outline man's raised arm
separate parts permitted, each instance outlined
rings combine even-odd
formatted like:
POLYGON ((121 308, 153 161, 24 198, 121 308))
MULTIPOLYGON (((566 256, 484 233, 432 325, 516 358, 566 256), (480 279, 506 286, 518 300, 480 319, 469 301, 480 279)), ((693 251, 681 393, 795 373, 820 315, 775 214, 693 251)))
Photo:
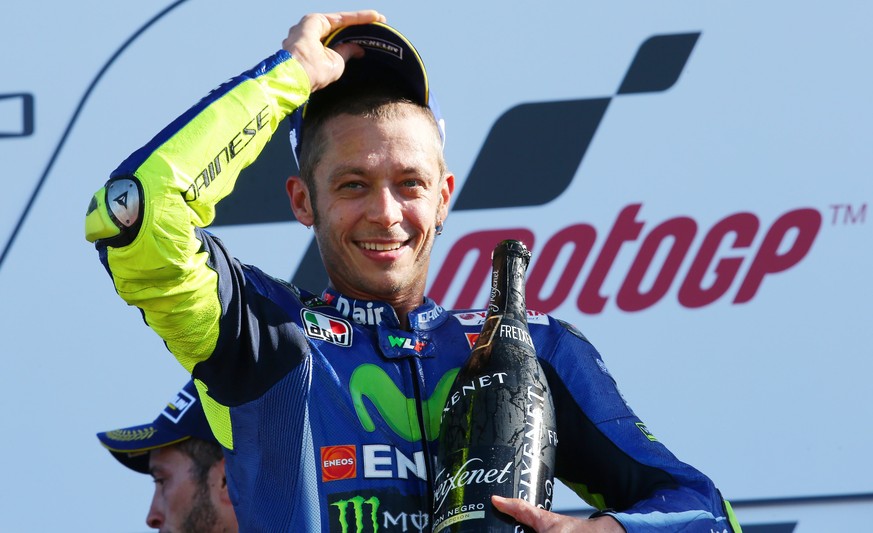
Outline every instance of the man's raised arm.
MULTIPOLYGON (((345 61, 362 51, 355 45, 338 46, 336 51, 325 48, 320 40, 341 26, 385 20, 375 10, 344 13, 308 15, 291 28, 281 50, 249 70, 225 82, 159 132, 151 141, 125 159, 91 200, 86 217, 86 239, 94 242, 121 298, 142 310, 147 323, 158 333, 188 371, 211 354, 216 344, 222 303, 218 297, 218 278, 210 263, 217 260, 210 245, 200 230, 213 222, 216 204, 231 192, 241 171, 256 159, 283 119, 306 101, 312 91, 340 78, 345 61)), ((286 176, 277 177, 277 192, 282 190, 280 185, 286 176)))

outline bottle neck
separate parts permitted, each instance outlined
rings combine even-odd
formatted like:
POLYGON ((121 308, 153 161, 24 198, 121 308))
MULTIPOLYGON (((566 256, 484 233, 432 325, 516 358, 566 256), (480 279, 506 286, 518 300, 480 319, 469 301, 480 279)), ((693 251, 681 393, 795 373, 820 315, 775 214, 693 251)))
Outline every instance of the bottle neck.
POLYGON ((526 319, 525 290, 525 275, 531 255, 523 246, 513 246, 517 243, 510 242, 509 244, 502 243, 495 249, 493 257, 492 286, 488 311, 488 316, 501 314, 522 321, 526 319))
MULTIPOLYGON (((467 379, 480 373, 490 364, 497 334, 502 324, 515 328, 516 337, 527 340, 531 352, 511 352, 515 354, 522 353, 533 353, 533 348, 527 328, 524 285, 524 277, 531 255, 520 241, 503 241, 495 248, 492 258, 492 288, 487 315, 480 334, 474 345, 470 356, 459 374, 459 379, 467 379)), ((497 350, 498 355, 504 362, 509 355, 508 350, 497 350)), ((511 344, 514 340, 503 338, 502 340, 511 344)))

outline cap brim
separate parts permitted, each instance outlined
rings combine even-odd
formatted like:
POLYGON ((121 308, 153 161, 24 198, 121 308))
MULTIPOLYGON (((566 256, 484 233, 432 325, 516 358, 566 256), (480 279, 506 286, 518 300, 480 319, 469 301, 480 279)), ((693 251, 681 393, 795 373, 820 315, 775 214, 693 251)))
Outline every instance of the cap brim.
POLYGON ((144 473, 149 473, 148 459, 150 450, 173 445, 194 437, 209 442, 217 442, 208 424, 193 381, 189 381, 164 408, 155 420, 150 423, 98 433, 97 436, 103 446, 108 449, 118 461, 136 471, 144 473))
POLYGON ((148 461, 149 451, 188 440, 191 436, 171 431, 165 427, 158 427, 153 423, 141 425, 98 433, 97 436, 103 446, 108 449, 117 460, 126 466, 139 472, 149 473, 148 461))

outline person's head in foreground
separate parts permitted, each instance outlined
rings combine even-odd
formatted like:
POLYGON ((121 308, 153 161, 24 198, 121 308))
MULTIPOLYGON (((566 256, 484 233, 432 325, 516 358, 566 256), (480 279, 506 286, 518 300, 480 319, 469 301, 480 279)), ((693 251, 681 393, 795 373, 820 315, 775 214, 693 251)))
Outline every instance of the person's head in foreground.
POLYGON ((190 533, 234 532, 239 529, 228 492, 225 474, 225 463, 221 448, 211 432, 193 382, 189 381, 164 408, 158 417, 151 423, 98 433, 97 437, 117 460, 134 471, 152 475, 155 485, 154 495, 146 519, 147 525, 163 532, 190 533))

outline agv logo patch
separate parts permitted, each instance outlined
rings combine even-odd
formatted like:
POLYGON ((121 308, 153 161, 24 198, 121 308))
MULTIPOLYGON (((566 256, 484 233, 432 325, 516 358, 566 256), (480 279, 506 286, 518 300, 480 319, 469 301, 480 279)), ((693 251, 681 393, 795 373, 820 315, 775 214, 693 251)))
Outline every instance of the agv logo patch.
POLYGON ((301 313, 305 334, 309 337, 314 339, 328 342, 339 346, 346 347, 350 346, 352 341, 352 331, 351 324, 347 321, 343 319, 329 316, 319 312, 308 309, 302 309, 301 313))

